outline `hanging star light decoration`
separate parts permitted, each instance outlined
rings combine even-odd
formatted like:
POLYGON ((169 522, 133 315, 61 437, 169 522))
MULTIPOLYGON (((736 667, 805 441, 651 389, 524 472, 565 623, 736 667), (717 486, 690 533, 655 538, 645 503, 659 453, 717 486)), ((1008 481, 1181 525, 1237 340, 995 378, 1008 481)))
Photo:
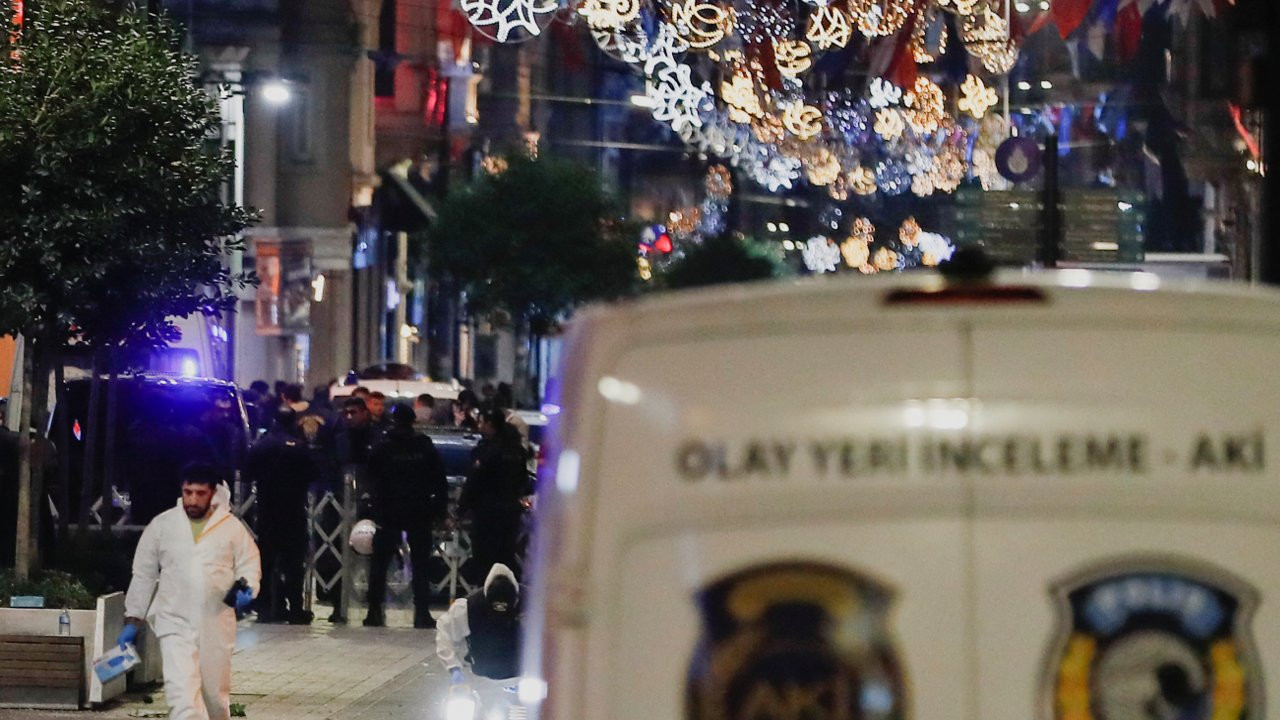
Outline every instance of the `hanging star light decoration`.
POLYGON ((936 131, 945 114, 946 95, 937 84, 923 76, 919 76, 910 91, 904 95, 904 103, 909 110, 905 113, 907 122, 917 134, 926 134, 936 131))
POLYGON ((807 42, 799 40, 784 40, 774 42, 774 53, 778 69, 786 77, 796 78, 810 69, 813 63, 811 49, 807 42))
POLYGON ((733 185, 731 173, 724 165, 716 164, 708 168, 704 181, 704 188, 708 197, 720 200, 726 200, 732 195, 733 185))
POLYGON ((848 173, 847 180, 849 188, 855 193, 859 195, 869 195, 873 194, 877 191, 876 178, 875 172, 868 167, 860 165, 848 173))
POLYGON ((812 138, 820 133, 822 128, 822 113, 817 107, 800 103, 793 103, 784 109, 782 118, 783 126, 793 135, 802 139, 812 138))
POLYGON ((967 50, 981 61, 988 71, 998 74, 1005 74, 1013 68, 1018 56, 1018 49, 1011 37, 1008 23, 988 5, 981 11, 965 16, 962 26, 961 35, 967 50))
POLYGON ((828 149, 819 147, 814 156, 804 162, 807 178, 812 185, 819 186, 826 186, 835 183, 841 175, 841 166, 838 158, 828 149))
POLYGON ((902 28, 915 10, 917 0, 850 0, 850 14, 856 19, 860 31, 869 38, 890 36, 902 28))
POLYGON ((787 131, 781 119, 772 114, 765 114, 752 120, 751 125, 752 134, 762 143, 777 145, 786 137, 787 131))
POLYGON ((889 141, 895 140, 901 137, 906 128, 906 123, 901 112, 893 108, 884 108, 877 112, 874 128, 875 132, 882 138, 889 141))
POLYGON ((686 38, 691 49, 705 50, 718 44, 733 31, 733 10, 711 2, 696 2, 696 0, 686 0, 682 3, 676 3, 671 6, 671 22, 686 38))
POLYGON ((946 53, 948 40, 948 33, 943 25, 937 33, 931 33, 931 28, 938 27, 941 22, 940 16, 935 6, 930 6, 928 10, 920 16, 913 29, 910 49, 917 64, 925 64, 933 62, 946 53))
POLYGON ((957 102, 957 106, 960 111, 965 112, 977 119, 982 119, 988 110, 999 102, 998 94, 994 89, 985 85, 981 79, 970 73, 960 87, 961 96, 957 102))
POLYGON ((899 229, 899 241, 905 248, 913 248, 918 245, 920 236, 922 229, 914 217, 908 217, 902 224, 899 229))
MULTIPOLYGON (((890 69, 903 60, 924 66, 941 59, 949 36, 958 28, 968 50, 988 68, 1010 65, 1018 50, 997 0, 702 0, 572 0, 567 20, 579 19, 604 52, 641 70, 652 114, 691 149, 733 165, 741 176, 773 191, 806 179, 809 185, 826 188, 831 198, 847 198, 850 192, 896 194, 909 191, 921 196, 952 191, 972 172, 970 156, 979 146, 967 140, 974 121, 965 118, 962 127, 948 111, 948 93, 955 89, 959 101, 949 109, 982 120, 992 104, 991 89, 974 77, 959 85, 939 86, 935 78, 946 77, 941 67, 919 67, 918 78, 902 88, 887 80, 904 74, 880 69, 868 88, 847 85, 848 73, 811 78, 822 52, 851 45, 855 31, 870 38, 870 51, 853 62, 892 54, 890 69), (705 53, 705 60, 685 53, 705 53)), ((470 18, 488 34, 520 41, 550 22, 551 0, 458 0, 471 9, 470 18), (483 8, 507 9, 505 30, 498 11, 481 12, 483 8), (529 17, 541 22, 519 24, 529 17)))
POLYGON ((911 190, 913 194, 919 197, 927 197, 933 195, 936 189, 934 183, 932 172, 931 169, 913 175, 912 179, 911 190))
POLYGON ((899 255, 890 249, 882 247, 875 251, 873 255, 872 263, 875 268, 880 271, 889 271, 897 269, 899 265, 899 255))

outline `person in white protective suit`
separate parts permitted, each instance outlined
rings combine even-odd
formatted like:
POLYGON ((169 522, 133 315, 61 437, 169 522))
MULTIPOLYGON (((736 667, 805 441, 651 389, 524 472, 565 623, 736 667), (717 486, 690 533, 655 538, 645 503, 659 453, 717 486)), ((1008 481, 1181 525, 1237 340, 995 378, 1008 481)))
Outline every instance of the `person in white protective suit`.
POLYGON ((520 639, 519 585, 512 571, 505 564, 495 563, 488 574, 482 589, 455 601, 437 623, 436 637, 437 655, 448 671, 453 685, 464 684, 463 662, 470 661, 474 674, 494 679, 514 678, 519 673, 520 639))
POLYGON ((230 511, 230 492, 214 468, 207 466, 189 466, 181 472, 182 497, 177 506, 157 515, 143 532, 134 557, 132 579, 125 599, 125 626, 117 641, 122 645, 135 641, 145 619, 159 640, 162 657, 165 696, 172 720, 223 720, 230 717, 231 659, 235 643, 237 613, 246 610, 259 590, 261 574, 259 551, 249 531, 230 511))

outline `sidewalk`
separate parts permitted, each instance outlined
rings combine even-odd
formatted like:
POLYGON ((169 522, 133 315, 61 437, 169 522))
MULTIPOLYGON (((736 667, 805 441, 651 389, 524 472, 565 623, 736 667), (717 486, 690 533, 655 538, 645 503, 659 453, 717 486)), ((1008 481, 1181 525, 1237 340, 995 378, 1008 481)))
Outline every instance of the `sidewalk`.
MULTIPOLYGON (((335 626, 319 619, 313 626, 268 625, 243 622, 239 629, 233 663, 232 702, 245 705, 246 717, 264 720, 420 720, 440 714, 435 706, 448 686, 447 676, 434 653, 435 631, 415 630, 410 627, 364 628, 357 622, 349 626, 335 626)), ((0 720, 30 720, 168 717, 162 690, 157 686, 148 696, 134 693, 97 710, 76 712, 21 710, 0 710, 0 720)))

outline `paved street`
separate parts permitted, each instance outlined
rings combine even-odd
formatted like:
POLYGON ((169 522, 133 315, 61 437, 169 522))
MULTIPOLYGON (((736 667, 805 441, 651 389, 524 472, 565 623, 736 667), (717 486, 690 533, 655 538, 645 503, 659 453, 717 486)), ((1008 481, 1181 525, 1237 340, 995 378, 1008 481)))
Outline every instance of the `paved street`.
MULTIPOLYGON (((269 720, 421 720, 437 714, 432 708, 447 686, 447 676, 434 653, 434 631, 415 630, 410 627, 364 628, 357 621, 348 626, 333 626, 321 620, 310 627, 241 623, 233 665, 233 703, 243 703, 248 717, 269 720)), ((0 720, 167 717, 162 691, 157 686, 150 694, 133 693, 102 708, 87 712, 0 710, 0 720)), ((388 621, 395 626, 411 626, 411 613, 402 618, 392 614, 388 621)))

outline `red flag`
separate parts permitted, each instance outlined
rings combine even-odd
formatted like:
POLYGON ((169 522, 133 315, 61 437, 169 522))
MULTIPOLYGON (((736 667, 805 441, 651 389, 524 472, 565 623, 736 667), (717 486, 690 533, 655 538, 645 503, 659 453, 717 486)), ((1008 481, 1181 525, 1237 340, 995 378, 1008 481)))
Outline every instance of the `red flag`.
POLYGON ((1064 40, 1081 25, 1087 16, 1092 0, 1054 0, 1049 10, 1049 14, 1058 27, 1060 35, 1064 40))
POLYGON ((577 29, 566 23, 554 22, 552 26, 552 34, 554 35, 555 45, 559 48, 562 65, 565 70, 571 72, 580 72, 587 66, 585 53, 580 41, 580 34, 577 29))
POLYGON ((899 87, 908 90, 913 87, 919 75, 918 66, 911 48, 911 43, 918 14, 913 14, 898 34, 894 41, 896 45, 888 67, 885 73, 885 77, 899 87))
POLYGON ((1119 12, 1116 18, 1115 27, 1118 54, 1121 61, 1125 63, 1132 61, 1137 54, 1139 49, 1142 31, 1142 17, 1135 3, 1131 3, 1119 12))

